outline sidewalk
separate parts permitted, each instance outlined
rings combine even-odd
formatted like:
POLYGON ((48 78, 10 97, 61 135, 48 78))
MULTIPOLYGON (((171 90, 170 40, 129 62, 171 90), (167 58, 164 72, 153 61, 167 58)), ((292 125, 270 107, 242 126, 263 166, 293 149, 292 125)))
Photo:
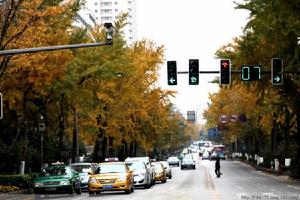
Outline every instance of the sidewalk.
POLYGON ((278 171, 266 168, 256 165, 255 164, 250 162, 246 160, 238 159, 234 159, 234 160, 246 165, 250 166, 256 169, 257 170, 262 172, 267 175, 273 176, 275 178, 285 182, 289 181, 293 182, 298 183, 300 184, 300 179, 291 177, 288 172, 283 172, 279 170, 278 171))

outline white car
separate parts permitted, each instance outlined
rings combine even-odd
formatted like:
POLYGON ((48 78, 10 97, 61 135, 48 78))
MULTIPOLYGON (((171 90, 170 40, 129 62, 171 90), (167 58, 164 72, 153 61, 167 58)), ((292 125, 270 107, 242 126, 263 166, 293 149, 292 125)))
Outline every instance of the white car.
POLYGON ((125 162, 129 168, 129 169, 133 171, 134 179, 134 185, 137 186, 142 186, 146 189, 148 189, 152 184, 151 176, 150 172, 151 173, 147 168, 146 164, 144 162, 140 161, 125 161, 125 162))

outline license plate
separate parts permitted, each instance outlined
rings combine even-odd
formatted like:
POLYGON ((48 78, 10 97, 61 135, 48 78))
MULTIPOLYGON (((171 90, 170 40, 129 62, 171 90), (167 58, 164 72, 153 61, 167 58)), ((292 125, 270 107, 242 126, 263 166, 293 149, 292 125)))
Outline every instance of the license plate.
POLYGON ((50 188, 45 188, 46 191, 56 191, 56 187, 48 187, 50 188))
POLYGON ((103 189, 112 189, 114 187, 111 185, 105 185, 104 184, 103 189))

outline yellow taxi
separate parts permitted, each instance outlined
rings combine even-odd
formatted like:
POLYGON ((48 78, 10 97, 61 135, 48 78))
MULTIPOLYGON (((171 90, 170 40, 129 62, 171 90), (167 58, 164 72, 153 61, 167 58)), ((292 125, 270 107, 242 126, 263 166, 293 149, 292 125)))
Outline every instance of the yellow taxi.
POLYGON ((95 172, 94 174, 90 176, 88 184, 88 188, 89 192, 90 195, 95 194, 93 193, 99 194, 104 191, 125 191, 126 194, 131 194, 129 193, 134 192, 134 184, 133 171, 129 170, 129 169, 125 162, 104 162, 106 163, 101 163, 96 167, 95 172))
POLYGON ((166 169, 165 168, 161 162, 152 162, 151 165, 154 166, 155 172, 155 181, 161 181, 162 183, 166 183, 167 181, 166 169))

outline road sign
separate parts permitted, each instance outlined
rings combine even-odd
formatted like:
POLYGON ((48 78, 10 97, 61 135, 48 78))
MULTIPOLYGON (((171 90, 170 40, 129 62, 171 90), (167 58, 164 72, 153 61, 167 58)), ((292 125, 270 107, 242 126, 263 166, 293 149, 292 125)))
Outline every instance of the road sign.
POLYGON ((283 59, 279 58, 272 58, 271 63, 271 81, 273 85, 282 85, 283 83, 283 59))
POLYGON ((195 111, 187 111, 187 121, 190 122, 195 123, 196 118, 195 111))
POLYGON ((192 85, 198 85, 199 83, 199 60, 197 59, 189 59, 189 84, 192 85))
POLYGON ((230 117, 230 121, 234 123, 238 120, 238 116, 236 115, 231 115, 230 117))
POLYGON ((252 66, 248 65, 245 65, 241 67, 241 80, 244 81, 251 81, 260 80, 261 78, 261 66, 259 65, 252 66))
POLYGON ((0 93, 0 119, 4 118, 3 117, 3 104, 2 93, 0 93))
POLYGON ((231 83, 231 69, 230 60, 228 59, 221 59, 220 64, 220 84, 223 85, 227 85, 231 83))
POLYGON ((168 81, 168 85, 177 85, 177 66, 176 61, 167 61, 167 69, 168 81))
POLYGON ((248 120, 246 115, 243 113, 241 115, 240 113, 239 120, 244 123, 245 122, 248 120))
POLYGON ((228 117, 225 115, 221 115, 219 119, 220 123, 224 124, 228 122, 228 117))

